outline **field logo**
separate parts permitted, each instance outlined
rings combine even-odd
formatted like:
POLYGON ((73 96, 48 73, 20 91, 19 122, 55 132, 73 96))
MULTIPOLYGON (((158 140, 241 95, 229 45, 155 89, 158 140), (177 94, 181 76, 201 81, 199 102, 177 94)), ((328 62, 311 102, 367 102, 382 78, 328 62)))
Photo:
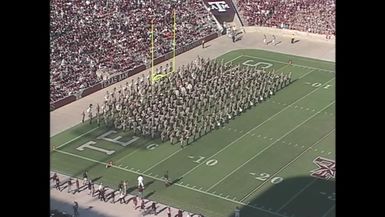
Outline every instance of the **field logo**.
POLYGON ((316 169, 311 171, 311 176, 328 180, 328 179, 333 178, 335 178, 336 169, 335 168, 335 161, 330 159, 323 158, 319 156, 317 158, 312 161, 319 167, 316 169))
POLYGON ((217 1, 213 2, 208 2, 208 3, 210 6, 210 10, 218 10, 220 12, 226 12, 226 8, 230 8, 228 4, 224 1, 217 1))

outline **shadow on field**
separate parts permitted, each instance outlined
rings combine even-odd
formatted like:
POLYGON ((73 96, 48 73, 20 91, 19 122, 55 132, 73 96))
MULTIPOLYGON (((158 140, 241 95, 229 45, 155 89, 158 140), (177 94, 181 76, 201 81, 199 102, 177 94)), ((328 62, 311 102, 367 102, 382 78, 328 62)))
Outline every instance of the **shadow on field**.
MULTIPOLYGON (((243 217, 289 217, 293 216, 298 217, 335 217, 335 209, 331 209, 335 204, 335 181, 328 180, 310 177, 297 177, 293 178, 285 179, 281 182, 275 184, 260 195, 254 198, 249 202, 247 195, 244 195, 244 199, 242 202, 246 203, 250 206, 240 206, 240 215, 243 217)), ((234 213, 232 213, 226 217, 234 217, 234 213)), ((271 180, 278 180, 273 178, 265 180, 271 182, 271 180)), ((271 184, 271 183, 266 183, 266 185, 271 184)))

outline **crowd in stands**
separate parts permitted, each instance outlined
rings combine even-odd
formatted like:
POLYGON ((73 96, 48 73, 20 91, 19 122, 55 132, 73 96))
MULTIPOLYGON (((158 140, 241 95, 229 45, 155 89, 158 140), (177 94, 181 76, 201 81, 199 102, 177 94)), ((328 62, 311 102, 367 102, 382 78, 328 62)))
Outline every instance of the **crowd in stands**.
POLYGON ((335 34, 335 4, 336 0, 236 0, 237 7, 248 25, 253 25, 289 29, 312 33, 330 35, 335 34))
POLYGON ((132 0, 128 1, 118 0, 51 0, 50 5, 50 81, 51 103, 71 95, 75 95, 85 88, 92 86, 114 74, 123 72, 143 64, 146 65, 150 63, 151 29, 151 23, 154 22, 154 39, 155 47, 154 52, 155 58, 172 51, 173 23, 173 9, 176 8, 176 49, 180 48, 217 31, 208 11, 204 7, 201 0, 180 1, 158 0, 154 1, 146 0, 132 0))

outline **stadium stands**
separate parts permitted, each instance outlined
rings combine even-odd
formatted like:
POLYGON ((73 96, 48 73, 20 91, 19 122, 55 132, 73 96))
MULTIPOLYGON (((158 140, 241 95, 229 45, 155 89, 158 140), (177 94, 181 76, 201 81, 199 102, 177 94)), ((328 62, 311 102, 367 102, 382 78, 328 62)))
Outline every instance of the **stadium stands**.
POLYGON ((236 0, 237 7, 247 24, 260 26, 282 28, 302 31, 305 32, 330 35, 335 33, 335 0, 236 0))
POLYGON ((177 48, 183 47, 217 31, 213 22, 210 18, 209 13, 202 5, 201 0, 179 1, 158 0, 151 3, 145 0, 119 1, 95 0, 51 0, 50 51, 50 81, 51 103, 80 93, 86 88, 91 87, 112 76, 142 65, 148 65, 150 58, 149 48, 150 44, 150 27, 152 19, 155 24, 155 57, 161 57, 172 50, 172 9, 177 7, 177 48))

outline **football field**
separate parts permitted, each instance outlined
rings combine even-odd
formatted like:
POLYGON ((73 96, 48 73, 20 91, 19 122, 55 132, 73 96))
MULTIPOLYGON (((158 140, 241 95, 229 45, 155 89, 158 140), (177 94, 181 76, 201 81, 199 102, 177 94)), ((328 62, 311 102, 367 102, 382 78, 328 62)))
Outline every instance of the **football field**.
POLYGON ((172 145, 168 142, 163 143, 158 139, 145 138, 104 126, 99 127, 95 124, 84 123, 51 137, 51 149, 55 146, 50 156, 51 170, 75 177, 82 177, 83 171, 88 170, 89 177, 116 189, 121 180, 128 180, 130 194, 137 194, 137 175, 143 175, 145 188, 144 196, 150 199, 195 213, 201 213, 208 217, 232 217, 235 207, 239 206, 241 210, 241 217, 330 217, 335 216, 335 63, 285 54, 250 49, 232 51, 219 57, 225 62, 244 66, 264 68, 268 71, 275 69, 276 73, 291 73, 293 83, 279 91, 272 97, 243 112, 221 128, 214 130, 182 149, 179 144, 172 145), (166 188, 162 178, 167 170, 173 185, 166 188), (111 168, 106 169, 105 164, 112 160, 115 165, 111 168), (287 64, 290 59, 293 64, 287 64))

